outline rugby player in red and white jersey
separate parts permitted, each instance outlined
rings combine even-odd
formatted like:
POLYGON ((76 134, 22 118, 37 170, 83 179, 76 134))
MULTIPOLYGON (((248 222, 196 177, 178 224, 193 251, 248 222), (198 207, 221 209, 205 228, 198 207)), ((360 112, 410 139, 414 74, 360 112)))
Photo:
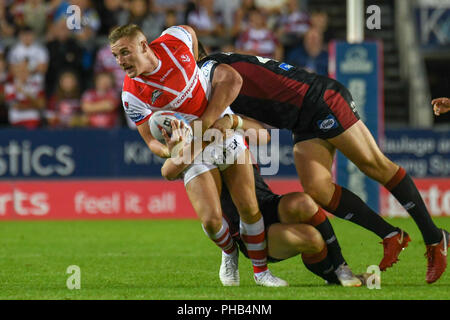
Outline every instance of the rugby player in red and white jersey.
MULTIPOLYGON (((149 43, 137 25, 126 25, 115 28, 109 35, 111 50, 117 62, 126 72, 123 88, 122 99, 125 111, 129 118, 136 123, 138 131, 152 152, 161 157, 170 157, 169 149, 152 137, 147 120, 155 110, 172 110, 185 115, 188 120, 199 118, 203 133, 216 121, 238 94, 242 81, 238 73, 225 64, 216 78, 209 82, 197 66, 198 48, 196 34, 190 26, 174 26, 165 30, 160 37, 149 43)), ((230 191, 241 218, 241 233, 247 245, 253 266, 255 282, 264 286, 288 286, 285 281, 272 275, 267 267, 267 251, 263 219, 256 199, 253 172, 250 162, 238 160, 239 164, 222 167, 222 174, 212 166, 198 165, 199 172, 191 168, 190 173, 194 172, 185 183, 188 196, 203 225, 205 232, 231 259, 235 259, 237 250, 221 211, 219 188, 222 178, 230 191)), ((242 136, 235 138, 241 142, 233 157, 248 157, 248 151, 245 147, 242 136)), ((193 127, 196 136, 195 127, 194 120, 193 127)))

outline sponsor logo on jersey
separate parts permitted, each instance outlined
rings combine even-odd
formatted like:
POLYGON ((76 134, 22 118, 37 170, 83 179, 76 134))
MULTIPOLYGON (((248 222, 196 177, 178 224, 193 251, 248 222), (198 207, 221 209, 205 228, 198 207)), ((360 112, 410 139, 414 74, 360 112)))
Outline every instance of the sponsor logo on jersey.
POLYGON ((190 58, 189 55, 185 54, 184 54, 180 56, 182 62, 186 63, 190 62, 190 58))
POLYGON ((211 71, 214 65, 218 63, 217 62, 213 60, 208 60, 201 66, 201 70, 203 74, 206 79, 211 80, 210 78, 211 74, 211 71))
POLYGON ((286 71, 289 71, 292 67, 293 69, 293 66, 286 63, 281 63, 279 66, 280 68, 286 71))
POLYGON ((338 124, 334 116, 330 114, 323 120, 321 120, 317 122, 319 129, 321 129, 323 131, 327 131, 331 129, 335 128, 339 125, 338 124))
POLYGON ((137 113, 131 113, 127 115, 129 116, 129 118, 134 122, 138 122, 145 118, 145 116, 141 114, 137 113))
POLYGON ((156 89, 156 90, 153 91, 151 100, 153 105, 155 102, 163 93, 162 91, 156 89))
POLYGON ((357 113, 357 106, 355 102, 353 101, 351 101, 350 106, 353 112, 353 113, 357 113))

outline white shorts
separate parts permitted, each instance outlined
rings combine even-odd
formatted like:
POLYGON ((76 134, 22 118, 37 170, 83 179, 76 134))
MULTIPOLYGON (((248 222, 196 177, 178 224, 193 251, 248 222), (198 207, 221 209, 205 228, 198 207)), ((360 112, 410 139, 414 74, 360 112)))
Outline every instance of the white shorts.
POLYGON ((201 155, 194 159, 194 163, 189 166, 183 173, 183 177, 185 186, 194 178, 206 172, 217 168, 221 171, 223 171, 235 163, 237 159, 247 148, 243 135, 237 132, 233 136, 229 137, 223 144, 219 145, 214 143, 205 148, 201 155))
MULTIPOLYGON (((183 171, 180 178, 183 178, 185 186, 194 178, 206 172, 218 168, 221 172, 231 165, 235 163, 238 157, 247 147, 245 143, 243 135, 237 132, 223 143, 218 144, 214 143, 206 147, 204 151, 198 157, 194 159, 193 163, 183 171)), ((221 115, 221 118, 227 114, 234 114, 230 107, 227 107, 221 115)), ((196 119, 191 117, 190 121, 196 119)))

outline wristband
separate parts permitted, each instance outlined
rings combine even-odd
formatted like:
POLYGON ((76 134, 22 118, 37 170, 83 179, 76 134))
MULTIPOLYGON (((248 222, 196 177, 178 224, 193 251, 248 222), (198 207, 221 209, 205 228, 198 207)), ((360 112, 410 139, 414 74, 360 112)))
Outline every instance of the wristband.
POLYGON ((235 125, 235 121, 233 115, 234 114, 226 114, 226 116, 228 116, 231 122, 231 129, 234 129, 235 125))
POLYGON ((240 116, 236 115, 238 119, 238 123, 235 129, 237 130, 238 129, 242 129, 243 125, 243 120, 240 116))

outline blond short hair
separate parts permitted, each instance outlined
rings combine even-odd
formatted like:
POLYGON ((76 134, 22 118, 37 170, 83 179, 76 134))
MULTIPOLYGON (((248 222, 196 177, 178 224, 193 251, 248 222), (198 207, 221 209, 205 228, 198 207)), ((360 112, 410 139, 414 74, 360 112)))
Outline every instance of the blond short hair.
POLYGON ((145 36, 143 32, 139 26, 135 24, 127 24, 129 25, 125 25, 119 26, 113 29, 110 33, 108 37, 109 42, 110 44, 114 44, 116 42, 120 39, 125 37, 134 38, 140 35, 145 36))

